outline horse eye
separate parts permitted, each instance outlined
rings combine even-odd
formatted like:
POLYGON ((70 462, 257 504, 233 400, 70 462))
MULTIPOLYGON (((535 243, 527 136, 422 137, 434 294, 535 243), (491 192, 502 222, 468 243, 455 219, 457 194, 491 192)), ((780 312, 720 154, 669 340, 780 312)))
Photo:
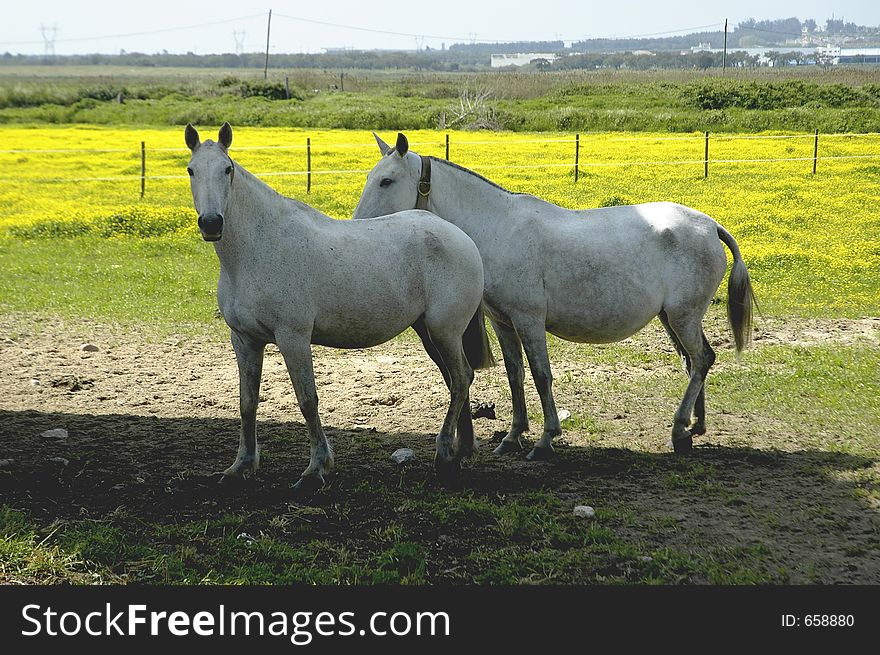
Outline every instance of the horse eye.
POLYGON ((228 166, 225 170, 225 174, 227 175, 231 174, 232 170, 232 166, 228 166))
POLYGON ((193 170, 192 169, 188 167, 187 170, 187 174, 188 172, 189 176, 193 176, 194 174, 193 170))
POLYGON ((392 179, 388 178, 383 178, 380 183, 380 187, 387 187, 391 185, 393 181, 392 179))

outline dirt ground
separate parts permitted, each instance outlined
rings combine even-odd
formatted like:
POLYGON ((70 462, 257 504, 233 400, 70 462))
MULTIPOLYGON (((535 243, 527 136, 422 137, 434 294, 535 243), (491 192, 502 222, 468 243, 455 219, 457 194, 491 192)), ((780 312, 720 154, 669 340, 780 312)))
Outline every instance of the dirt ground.
MULTIPOLYGON (((0 318, 0 461, 0 499, 47 520, 102 515, 123 504, 157 520, 199 514, 199 502, 190 499, 207 477, 232 463, 238 440, 238 380, 231 345, 193 336, 157 336, 147 331, 89 322, 5 315, 0 318), (51 428, 65 428, 70 436, 60 442, 40 435, 51 428), (98 346, 97 352, 80 350, 85 342, 98 346)), ((586 499, 626 509, 634 518, 615 529, 676 549, 716 541, 739 545, 767 544, 773 558, 790 572, 790 583, 880 583, 880 509, 853 492, 860 483, 877 478, 878 459, 798 448, 781 436, 770 442, 740 414, 711 415, 709 432, 694 452, 714 470, 713 482, 730 493, 694 495, 672 483, 678 470, 665 442, 676 397, 628 406, 625 418, 615 408, 599 404, 590 388, 602 373, 554 360, 556 376, 581 373, 584 392, 557 397, 557 404, 575 414, 596 412, 608 429, 602 436, 565 427, 555 463, 529 464, 522 455, 501 459, 491 455, 493 433, 506 429, 510 411, 503 366, 478 373, 471 399, 496 404, 499 419, 475 421, 481 452, 464 470, 464 487, 503 494, 526 488, 548 488, 572 506, 586 499), (671 527, 659 534, 646 517, 664 517, 671 527)), ((434 436, 448 401, 442 379, 416 341, 399 340, 370 350, 343 351, 315 348, 315 363, 321 415, 337 458, 337 495, 368 477, 397 475, 389 454, 401 446, 415 449, 418 466, 429 475, 434 436)), ((258 480, 266 503, 280 502, 308 460, 307 437, 280 354, 270 346, 265 361, 258 422, 264 457, 258 480)), ((846 321, 763 322, 755 345, 852 341, 858 338, 877 342, 880 318, 846 321)), ((642 368, 622 365, 613 372, 618 377, 645 375, 642 368)), ((538 402, 532 387, 527 384, 529 405, 538 402)))

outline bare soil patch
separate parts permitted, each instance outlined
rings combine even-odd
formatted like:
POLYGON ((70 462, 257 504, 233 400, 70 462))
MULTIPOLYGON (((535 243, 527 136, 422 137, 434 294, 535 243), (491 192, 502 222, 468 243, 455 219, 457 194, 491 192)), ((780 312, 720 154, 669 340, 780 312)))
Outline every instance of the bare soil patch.
MULTIPOLYGON (((149 330, 19 315, 0 316, 0 460, 12 460, 0 470, 0 499, 45 521, 100 518, 122 507, 148 521, 182 521, 253 504, 290 512, 289 488, 307 463, 308 440, 280 354, 272 347, 267 351, 258 417, 264 460, 259 476, 236 497, 218 495, 209 477, 233 461, 238 439, 238 377, 231 345, 195 336, 157 336, 149 330), (65 427, 70 437, 60 441, 41 437, 43 431, 65 427), (96 352, 80 350, 85 342, 99 346, 96 352)), ((610 529, 647 552, 665 548, 712 554, 718 548, 760 552, 767 570, 777 565, 787 572, 780 581, 795 583, 880 583, 880 517, 877 506, 858 489, 877 485, 878 458, 796 448, 782 433, 771 439, 744 414, 711 415, 709 435, 700 439, 687 466, 667 450, 668 426, 677 398, 659 398, 670 410, 660 413, 652 400, 621 415, 592 387, 602 382, 602 369, 587 371, 569 362, 554 361, 556 375, 582 374, 583 390, 556 397, 559 406, 577 414, 595 412, 607 427, 601 435, 567 427, 554 462, 529 464, 522 455, 499 459, 490 454, 492 433, 506 429, 510 410, 503 367, 477 373, 472 400, 495 403, 498 419, 475 421, 481 449, 463 470, 462 489, 500 501, 529 489, 546 489, 567 505, 586 504, 611 511, 610 529), (694 459, 706 468, 704 484, 694 472, 694 459)), ((434 436, 446 407, 447 393, 441 377, 415 340, 401 339, 367 351, 314 350, 321 416, 337 456, 337 476, 315 501, 320 507, 338 504, 372 481, 400 479, 400 486, 433 484, 431 469, 434 436), (401 446, 415 449, 417 461, 403 472, 388 457, 401 446)), ((346 520, 331 520, 321 529, 326 539, 357 540, 366 548, 376 527, 399 520, 426 545, 432 564, 431 580, 468 583, 474 576, 458 557, 470 538, 467 527, 448 525, 441 530, 395 509, 364 501, 346 520)), ((765 322, 756 334, 756 344, 878 343, 879 318, 848 321, 765 322)), ((620 365, 613 370, 616 377, 651 375, 644 367, 620 365)), ((680 582, 706 582, 702 575, 682 570, 680 582)), ((641 338, 668 346, 655 327, 641 338)), ((527 384, 530 404, 538 398, 527 384)))

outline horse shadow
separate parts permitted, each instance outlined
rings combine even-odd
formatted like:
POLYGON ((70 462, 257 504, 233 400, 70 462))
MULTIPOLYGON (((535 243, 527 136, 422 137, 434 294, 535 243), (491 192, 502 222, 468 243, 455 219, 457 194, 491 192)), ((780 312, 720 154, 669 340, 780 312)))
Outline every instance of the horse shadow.
MULTIPOLYGON (((0 410, 0 460, 7 460, 0 470, 0 489, 8 501, 39 513, 64 515, 101 514, 123 503, 151 512, 195 510, 208 499, 220 503, 240 496, 251 506, 290 501, 290 487, 308 463, 309 445, 306 427, 300 422, 258 421, 258 435, 261 446, 261 466, 257 475, 240 487, 220 493, 216 474, 233 461, 238 443, 239 421, 226 418, 161 417, 126 414, 78 414, 0 410), (47 429, 64 427, 70 435, 61 441, 41 436, 47 429)), ((559 444, 556 458, 549 462, 526 462, 524 452, 500 458, 492 454, 492 444, 482 441, 475 456, 465 462, 458 490, 501 497, 530 490, 544 490, 564 498, 610 490, 624 498, 647 494, 698 501, 708 495, 755 496, 782 502, 807 493, 831 505, 859 503, 868 482, 861 473, 877 465, 877 459, 861 455, 811 449, 793 452, 739 446, 697 445, 689 456, 630 449, 559 444)), ((348 429, 329 426, 325 428, 336 455, 336 471, 332 483, 315 497, 318 504, 340 502, 352 491, 394 486, 405 493, 407 484, 443 488, 432 473, 435 434, 403 432, 385 433, 367 429, 348 429), (413 463, 399 465, 389 458, 394 449, 411 447, 417 455, 413 463)))

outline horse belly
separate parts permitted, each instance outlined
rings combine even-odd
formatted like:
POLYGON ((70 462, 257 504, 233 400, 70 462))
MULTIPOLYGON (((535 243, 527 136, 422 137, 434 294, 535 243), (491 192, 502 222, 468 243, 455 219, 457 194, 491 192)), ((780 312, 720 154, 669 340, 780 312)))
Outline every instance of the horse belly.
POLYGON ((415 303, 402 303, 399 298, 389 302, 378 302, 372 306, 338 308, 322 311, 316 316, 312 334, 312 343, 325 346, 340 348, 365 348, 385 343, 410 327, 424 311, 415 303))
POLYGON ((546 285, 547 299, 546 328, 548 332, 570 341, 588 343, 611 343, 627 338, 638 332, 662 310, 664 294, 661 285, 651 281, 640 283, 619 278, 583 280, 581 284, 571 285, 572 280, 556 288, 551 285, 546 285))

